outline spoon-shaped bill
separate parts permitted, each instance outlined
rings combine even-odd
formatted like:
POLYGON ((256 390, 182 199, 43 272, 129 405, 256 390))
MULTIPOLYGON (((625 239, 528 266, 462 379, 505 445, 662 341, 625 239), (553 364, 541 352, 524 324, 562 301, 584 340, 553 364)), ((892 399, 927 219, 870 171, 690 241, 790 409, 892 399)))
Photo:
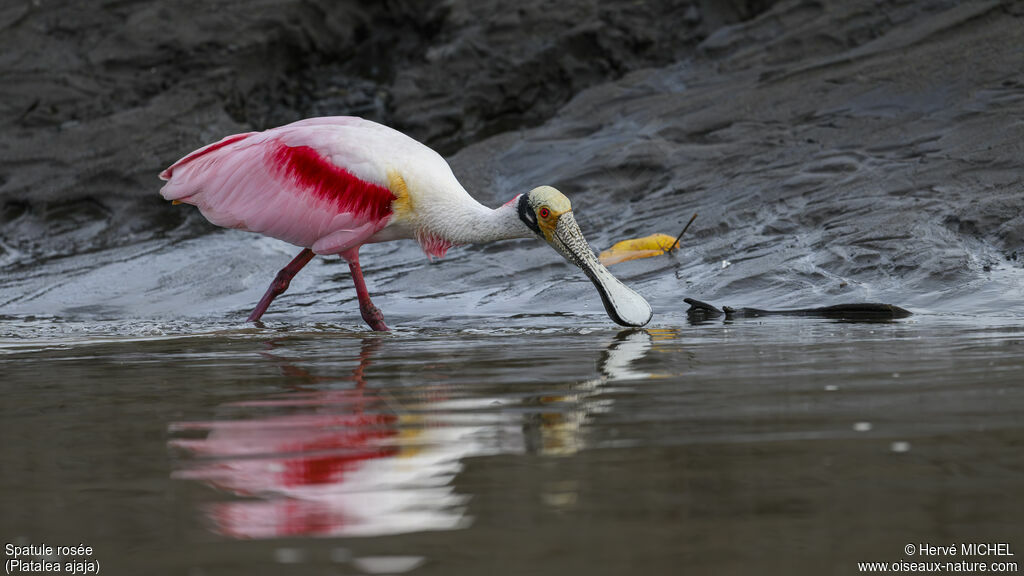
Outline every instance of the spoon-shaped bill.
POLYGON ((560 216, 550 242, 552 246, 568 260, 583 270, 599 291, 605 308, 610 318, 620 325, 636 327, 646 325, 652 317, 652 310, 648 302, 640 295, 626 286, 615 277, 598 261, 575 221, 572 212, 566 212, 560 216))

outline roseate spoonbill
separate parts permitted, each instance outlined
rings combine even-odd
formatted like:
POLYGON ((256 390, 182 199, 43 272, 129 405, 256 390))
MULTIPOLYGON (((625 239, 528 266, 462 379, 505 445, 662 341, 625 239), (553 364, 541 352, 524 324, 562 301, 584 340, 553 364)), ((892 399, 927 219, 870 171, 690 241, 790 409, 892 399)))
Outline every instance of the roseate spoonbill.
POLYGON ((597 288, 610 319, 624 326, 643 326, 653 314, 646 300, 616 279, 596 258, 575 222, 569 199, 551 186, 542 186, 517 196, 498 209, 489 209, 472 198, 459 183, 445 160, 432 149, 391 128, 356 117, 311 118, 269 130, 232 135, 187 155, 159 174, 167 182, 160 191, 164 199, 195 205, 212 224, 261 233, 305 248, 280 271, 247 320, 258 321, 275 297, 286 291, 292 277, 316 255, 339 255, 348 262, 364 321, 374 330, 388 330, 380 311, 370 300, 357 255, 362 244, 402 239, 416 239, 428 256, 443 257, 450 246, 538 236, 583 270, 597 288))

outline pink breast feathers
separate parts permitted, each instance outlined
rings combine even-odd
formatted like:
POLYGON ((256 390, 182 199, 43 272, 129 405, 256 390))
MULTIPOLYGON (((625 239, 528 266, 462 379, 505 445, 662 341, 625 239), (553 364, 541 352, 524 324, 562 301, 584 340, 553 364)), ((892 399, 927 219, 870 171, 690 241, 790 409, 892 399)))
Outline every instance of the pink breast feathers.
POLYGON ((454 243, 425 231, 420 231, 416 233, 417 239, 423 250, 431 260, 435 257, 440 258, 444 257, 449 248, 458 245, 454 243))
POLYGON ((392 211, 391 206, 396 197, 388 188, 365 181, 320 155, 314 148, 307 146, 291 147, 275 139, 268 149, 268 159, 275 176, 324 201, 332 203, 340 213, 348 213, 373 221, 379 221, 388 217, 392 211))

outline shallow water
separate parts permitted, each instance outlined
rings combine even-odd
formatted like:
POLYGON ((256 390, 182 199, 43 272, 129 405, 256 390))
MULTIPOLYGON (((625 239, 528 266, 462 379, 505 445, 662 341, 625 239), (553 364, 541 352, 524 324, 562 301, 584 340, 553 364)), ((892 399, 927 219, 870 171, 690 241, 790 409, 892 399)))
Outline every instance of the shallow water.
POLYGON ((499 327, 403 329, 387 335, 350 331, 340 325, 276 322, 259 329, 209 321, 129 328, 129 323, 92 323, 86 334, 56 319, 7 318, 0 350, 5 399, 0 407, 2 533, 12 542, 90 545, 106 574, 261 574, 293 569, 305 574, 657 573, 780 574, 854 573, 857 561, 897 561, 906 542, 1021 541, 1024 421, 1024 328, 999 320, 920 315, 890 324, 774 319, 693 325, 664 321, 648 330, 617 331, 600 322, 565 318, 562 328, 499 327))

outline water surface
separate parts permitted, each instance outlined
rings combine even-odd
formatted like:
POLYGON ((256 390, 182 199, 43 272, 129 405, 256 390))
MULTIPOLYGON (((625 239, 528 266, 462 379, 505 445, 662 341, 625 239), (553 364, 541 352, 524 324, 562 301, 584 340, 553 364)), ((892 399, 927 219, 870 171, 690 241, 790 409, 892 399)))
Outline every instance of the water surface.
POLYGON ((855 561, 899 561, 906 542, 1019 541, 1024 465, 1019 449, 1024 439, 1024 328, 997 320, 920 315, 904 322, 856 324, 803 319, 714 322, 695 326, 672 320, 646 330, 617 331, 584 319, 557 328, 508 327, 403 329, 388 335, 351 331, 334 324, 272 323, 260 329, 224 323, 152 324, 145 335, 113 322, 84 337, 55 319, 8 319, 5 328, 38 333, 32 340, 9 335, 0 341, 2 466, 2 535, 14 542, 85 543, 94 547, 105 572, 167 574, 359 573, 482 574, 762 573, 854 573, 855 561))

